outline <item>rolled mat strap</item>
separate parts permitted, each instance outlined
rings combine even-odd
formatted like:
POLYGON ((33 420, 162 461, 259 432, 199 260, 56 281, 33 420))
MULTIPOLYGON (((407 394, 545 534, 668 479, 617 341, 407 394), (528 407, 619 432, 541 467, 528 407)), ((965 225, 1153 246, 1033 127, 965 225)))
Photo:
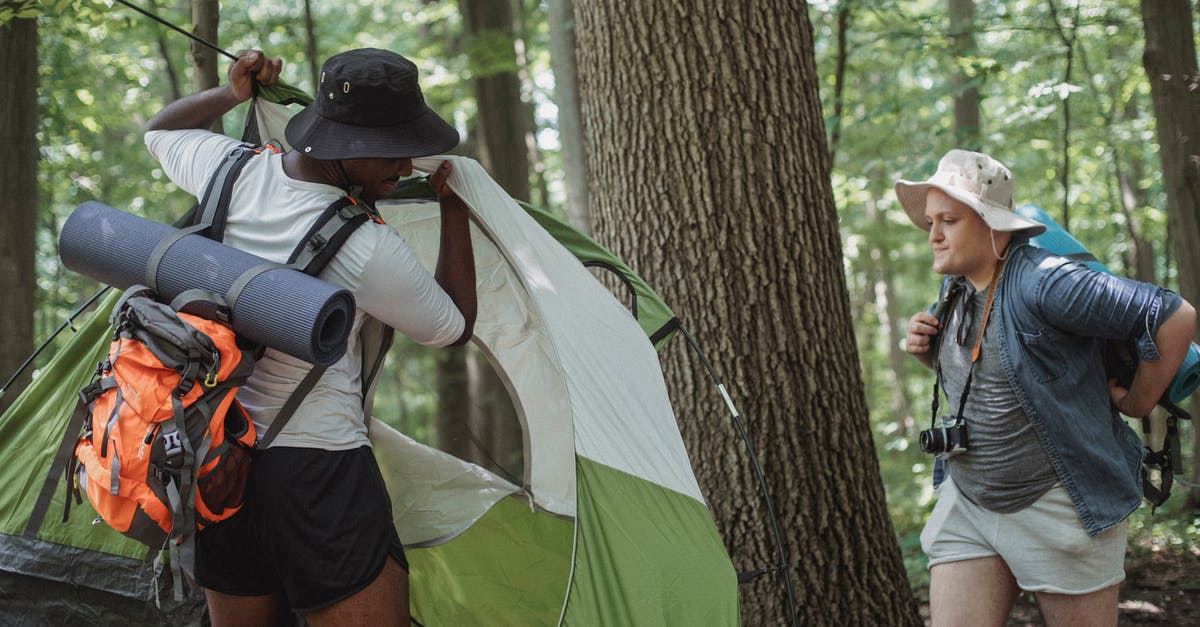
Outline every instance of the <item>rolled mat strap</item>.
POLYGON ((64 224, 59 241, 60 255, 67 268, 121 290, 144 281, 153 259, 157 255, 156 290, 161 301, 170 302, 186 290, 201 289, 227 296, 247 271, 257 270, 245 280, 231 307, 231 325, 236 333, 251 341, 317 365, 330 366, 344 354, 356 307, 352 294, 345 289, 196 234, 180 234, 180 230, 121 211, 97 202, 88 202, 78 206, 64 224))
POLYGON ((151 254, 146 266, 144 284, 152 290, 157 290, 157 281, 158 271, 163 257, 168 249, 179 239, 185 236, 201 232, 209 226, 205 224, 199 224, 180 229, 172 233, 157 243, 151 254))

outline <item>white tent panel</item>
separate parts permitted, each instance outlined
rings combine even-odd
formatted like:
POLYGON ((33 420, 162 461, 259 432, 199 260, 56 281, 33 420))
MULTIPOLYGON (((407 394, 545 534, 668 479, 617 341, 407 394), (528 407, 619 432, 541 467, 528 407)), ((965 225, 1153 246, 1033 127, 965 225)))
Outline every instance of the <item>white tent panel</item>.
MULTIPOLYGON (((476 242, 480 277, 488 279, 489 291, 480 293, 480 326, 476 330, 478 342, 498 360, 503 375, 511 382, 514 399, 527 424, 530 440, 526 455, 530 465, 529 486, 537 504, 543 505, 543 488, 558 496, 563 477, 550 477, 540 473, 562 473, 566 449, 703 501, 675 421, 655 351, 628 310, 592 277, 579 261, 533 220, 492 180, 476 161, 453 156, 455 169, 449 183, 473 210, 476 227, 499 246, 491 248, 509 260, 507 281, 493 281, 495 270, 476 242), (537 348, 511 358, 507 347, 513 340, 513 325, 495 326, 492 317, 500 320, 513 316, 524 325, 516 337, 535 335, 537 348), (563 415, 574 416, 573 445, 563 447, 563 415), (511 296, 501 298, 490 290, 492 285, 511 290, 511 296), (553 437, 540 437, 541 430, 551 430, 553 437), (555 463, 540 463, 548 455, 555 463), (518 306, 522 312, 503 311, 518 306), (564 400, 570 413, 562 413, 564 400)), ((407 224, 415 216, 411 204, 385 211, 427 264, 433 264, 437 242, 428 235, 419 247, 407 224)), ((441 157, 415 160, 416 168, 427 172, 440 162, 441 157)))
POLYGON ((384 423, 373 419, 370 428, 371 441, 392 502, 393 516, 405 547, 419 547, 439 544, 461 533, 482 516, 501 498, 520 491, 518 487, 478 466, 436 449, 420 444, 384 423))

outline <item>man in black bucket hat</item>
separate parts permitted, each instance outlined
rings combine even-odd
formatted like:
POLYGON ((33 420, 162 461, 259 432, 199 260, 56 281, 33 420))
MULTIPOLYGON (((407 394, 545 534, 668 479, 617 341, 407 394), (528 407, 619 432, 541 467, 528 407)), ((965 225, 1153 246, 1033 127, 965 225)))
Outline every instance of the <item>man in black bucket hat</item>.
MULTIPOLYGON (((364 343, 381 322, 426 345, 460 345, 471 338, 476 310, 474 268, 466 206, 450 187, 451 163, 444 160, 429 179, 441 205, 441 245, 436 272, 431 276, 401 237, 381 221, 369 221, 352 233, 319 277, 353 291, 359 309, 346 355, 326 371, 268 448, 257 451, 241 512, 197 534, 196 580, 205 588, 212 624, 277 625, 289 610, 303 614, 309 625, 408 625, 407 562, 392 520, 390 501, 366 435, 364 400, 364 343)), ((392 192, 400 178, 413 174, 412 158, 443 153, 458 145, 458 133, 424 104, 414 63, 386 50, 364 49, 338 53, 324 63, 314 102, 289 122, 284 135, 293 148, 282 154, 267 149, 247 161, 232 190, 223 242, 282 264, 316 219, 333 201, 348 195, 367 206, 392 192)), ((241 142, 205 130, 229 110, 251 97, 253 82, 275 84, 283 62, 256 51, 243 51, 230 68, 228 84, 171 103, 150 121, 145 143, 174 183, 199 198, 218 166, 241 142)), ((262 435, 309 369, 309 365, 269 348, 238 395, 262 435)))
POLYGON ((459 140, 457 132, 426 106, 417 82, 418 70, 411 61, 397 54, 378 49, 359 49, 332 56, 323 66, 317 96, 313 104, 289 121, 285 137, 296 150, 314 159, 333 160, 368 157, 395 158, 417 157, 443 153, 455 147, 459 140))

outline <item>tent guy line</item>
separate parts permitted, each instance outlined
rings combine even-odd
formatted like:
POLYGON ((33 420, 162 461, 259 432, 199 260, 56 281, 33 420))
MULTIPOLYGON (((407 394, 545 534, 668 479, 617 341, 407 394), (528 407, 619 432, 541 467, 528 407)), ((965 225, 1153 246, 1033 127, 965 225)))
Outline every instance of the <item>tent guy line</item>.
POLYGON ((228 58, 235 61, 237 60, 237 56, 202 38, 180 27, 125 0, 114 0, 118 3, 128 7, 188 37, 201 44, 206 46, 228 58))

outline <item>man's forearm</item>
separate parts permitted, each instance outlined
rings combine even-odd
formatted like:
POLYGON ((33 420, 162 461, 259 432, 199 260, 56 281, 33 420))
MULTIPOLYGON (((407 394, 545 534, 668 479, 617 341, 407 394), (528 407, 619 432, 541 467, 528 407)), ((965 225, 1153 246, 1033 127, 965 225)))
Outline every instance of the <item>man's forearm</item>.
POLYGON ((1136 417, 1146 416, 1155 406, 1178 370, 1189 349, 1191 339, 1195 331, 1196 317, 1195 309, 1185 301, 1160 327, 1154 338, 1161 359, 1154 361, 1143 361, 1139 363, 1128 393, 1119 403, 1118 408, 1124 414, 1136 417))
POLYGON ((229 85, 223 85, 173 101, 152 118, 147 126, 147 130, 208 129, 226 113, 244 101, 237 96, 229 85))
POLYGON ((439 254, 434 277, 461 311, 466 323, 463 335, 451 345, 456 346, 466 343, 472 335, 477 312, 475 269, 469 222, 469 211, 464 201, 456 195, 441 199, 441 233, 439 254))

